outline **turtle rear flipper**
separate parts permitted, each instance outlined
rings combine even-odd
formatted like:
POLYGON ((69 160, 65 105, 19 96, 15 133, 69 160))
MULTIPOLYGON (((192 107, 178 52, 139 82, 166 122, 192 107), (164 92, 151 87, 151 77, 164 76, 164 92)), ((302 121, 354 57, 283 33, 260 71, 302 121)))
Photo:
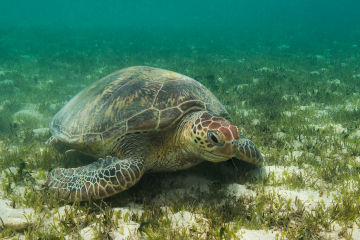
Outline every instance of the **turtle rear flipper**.
POLYGON ((144 167, 143 160, 134 158, 120 159, 116 157, 106 157, 106 159, 100 159, 97 161, 85 166, 76 168, 58 168, 54 169, 49 173, 47 183, 49 187, 50 191, 59 193, 62 198, 71 201, 82 201, 92 199, 99 199, 107 197, 123 191, 129 188, 139 181, 144 172, 144 167))

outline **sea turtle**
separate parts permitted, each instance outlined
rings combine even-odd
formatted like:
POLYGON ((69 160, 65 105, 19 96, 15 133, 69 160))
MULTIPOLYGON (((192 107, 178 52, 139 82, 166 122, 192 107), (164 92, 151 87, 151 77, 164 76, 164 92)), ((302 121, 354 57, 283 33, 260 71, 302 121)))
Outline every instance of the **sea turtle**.
POLYGON ((230 122, 229 114, 215 96, 201 84, 192 78, 170 71, 157 68, 142 66, 136 66, 123 69, 105 77, 86 88, 70 100, 52 119, 50 125, 50 130, 55 140, 81 152, 91 155, 99 159, 91 164, 75 168, 56 168, 49 172, 47 184, 50 190, 59 193, 61 197, 72 201, 105 198, 125 190, 137 183, 146 171, 174 171, 191 167, 205 160, 213 162, 220 162, 228 160, 234 157, 260 166, 263 161, 261 154, 253 142, 241 135, 237 127, 230 122))

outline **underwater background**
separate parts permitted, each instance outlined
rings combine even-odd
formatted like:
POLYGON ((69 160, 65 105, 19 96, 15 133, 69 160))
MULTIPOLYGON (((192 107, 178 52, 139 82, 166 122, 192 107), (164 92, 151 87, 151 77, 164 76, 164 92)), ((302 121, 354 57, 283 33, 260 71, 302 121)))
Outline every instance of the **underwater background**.
POLYGON ((348 0, 341 1, 279 0, 168 1, 162 0, 52 1, 0 0, 0 238, 14 239, 128 239, 148 238, 161 239, 318 239, 360 239, 360 2, 348 0), (62 203, 45 191, 44 185, 48 171, 56 167, 78 166, 82 163, 67 162, 64 154, 44 144, 50 136, 49 123, 53 115, 80 90, 116 70, 135 65, 146 65, 175 71, 196 79, 212 91, 226 107, 234 122, 245 135, 254 141, 264 155, 265 163, 262 169, 253 170, 247 165, 234 166, 230 163, 217 166, 206 164, 185 171, 173 173, 148 174, 133 188, 104 201, 69 205, 62 203))

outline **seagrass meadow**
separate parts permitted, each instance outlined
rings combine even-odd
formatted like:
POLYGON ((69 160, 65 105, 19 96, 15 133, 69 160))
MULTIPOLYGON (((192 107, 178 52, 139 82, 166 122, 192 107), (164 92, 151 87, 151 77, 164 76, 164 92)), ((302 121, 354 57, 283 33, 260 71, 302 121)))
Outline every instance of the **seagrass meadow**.
POLYGON ((127 3, 125 9, 137 9, 134 16, 128 13, 116 18, 122 2, 109 1, 116 6, 112 12, 110 7, 96 6, 109 15, 81 9, 76 3, 68 8, 74 13, 67 15, 62 3, 57 5, 58 12, 53 10, 44 15, 36 15, 26 0, 17 16, 12 6, 7 6, 7 13, 0 18, 0 126, 0 239, 360 239, 360 27, 350 3, 341 7, 328 1, 329 6, 297 1, 291 6, 282 1, 247 3, 245 7, 257 11, 241 15, 236 1, 211 2, 205 7, 198 2, 190 9, 181 5, 175 13, 169 4, 149 14, 146 9, 164 4, 164 1, 127 3), (67 203, 47 191, 46 180, 49 170, 58 167, 75 167, 88 164, 90 159, 66 157, 65 152, 45 144, 50 137, 49 122, 56 112, 81 90, 108 74, 123 68, 138 65, 150 66, 171 70, 191 77, 202 83, 220 100, 241 132, 255 143, 263 155, 264 165, 258 168, 240 161, 231 160, 218 164, 206 162, 184 171, 146 174, 133 188, 103 200, 67 203), (101 24, 92 17, 104 17, 101 24), (305 9, 309 10, 304 17, 299 11, 305 9), (23 21, 13 22, 22 14, 23 21), (316 18, 319 13, 323 20, 316 18))

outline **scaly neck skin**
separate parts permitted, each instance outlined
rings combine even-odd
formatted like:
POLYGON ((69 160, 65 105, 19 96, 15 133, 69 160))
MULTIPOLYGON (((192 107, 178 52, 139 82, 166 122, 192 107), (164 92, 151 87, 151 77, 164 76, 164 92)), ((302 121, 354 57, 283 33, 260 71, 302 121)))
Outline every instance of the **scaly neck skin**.
POLYGON ((189 113, 177 124, 172 128, 159 132, 159 134, 153 134, 142 136, 141 144, 141 148, 149 151, 145 154, 146 158, 145 162, 147 170, 152 172, 171 171, 186 169, 198 164, 204 160, 199 154, 196 154, 197 151, 191 146, 190 142, 189 133, 191 129, 191 122, 198 114, 195 116, 192 115, 196 113, 189 113))
POLYGON ((153 150, 148 159, 150 171, 173 171, 185 169, 189 168, 198 164, 204 160, 199 153, 194 147, 191 143, 189 136, 191 129, 192 122, 194 122, 194 119, 200 114, 193 113, 189 113, 178 123, 176 127, 163 132, 160 138, 152 142, 152 148, 153 150))
POLYGON ((205 112, 203 111, 198 111, 196 112, 188 113, 181 121, 176 132, 178 133, 175 140, 176 142, 183 150, 188 155, 193 158, 197 158, 199 159, 206 160, 201 153, 201 149, 199 149, 198 145, 194 143, 192 134, 192 129, 197 118, 198 119, 205 112))
POLYGON ((193 125, 196 119, 200 117, 202 112, 191 112, 193 113, 188 113, 181 121, 178 126, 176 133, 177 133, 175 137, 175 142, 189 154, 194 156, 198 155, 194 145, 191 140, 191 135, 190 137, 191 131, 192 125, 193 125))

